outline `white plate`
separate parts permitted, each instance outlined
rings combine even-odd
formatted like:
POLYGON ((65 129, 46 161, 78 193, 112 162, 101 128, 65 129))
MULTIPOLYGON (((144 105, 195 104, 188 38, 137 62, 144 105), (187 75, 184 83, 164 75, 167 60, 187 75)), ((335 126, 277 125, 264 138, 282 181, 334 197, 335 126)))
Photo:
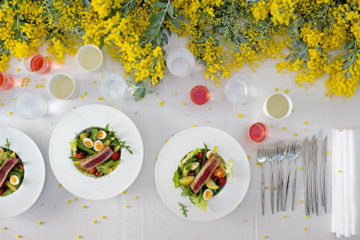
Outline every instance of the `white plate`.
POLYGON ((49 156, 52 169, 57 179, 67 190, 73 194, 86 199, 95 200, 107 199, 116 196, 125 190, 134 182, 140 171, 143 160, 143 143, 139 132, 132 120, 119 110, 105 105, 87 105, 76 109, 69 113, 58 123, 53 132, 50 140, 49 151, 49 156), (75 167, 69 157, 71 152, 69 142, 73 140, 77 134, 83 130, 92 126, 104 127, 110 123, 109 129, 115 131, 121 139, 125 140, 133 152, 132 155, 123 149, 120 163, 112 173, 97 179, 83 174, 75 167))
POLYGON ((174 136, 164 145, 159 154, 155 170, 155 180, 158 191, 161 198, 167 207, 180 217, 185 217, 182 213, 178 202, 185 204, 188 208, 187 219, 195 221, 208 221, 217 219, 225 216, 234 210, 243 199, 247 192, 250 180, 250 169, 246 153, 238 142, 231 136, 225 132, 216 128, 204 127, 197 127, 183 130, 174 136), (208 145, 209 149, 213 149, 216 145, 218 148, 218 153, 223 157, 224 161, 233 160, 232 174, 232 178, 229 178, 226 184, 220 193, 210 200, 208 202, 207 210, 204 212, 191 203, 188 197, 181 196, 181 188, 174 188, 173 180, 173 176, 181 159, 190 151, 194 149, 203 147, 204 143, 208 145))
POLYGON ((4 126, 0 126, 0 146, 4 147, 7 138, 10 143, 10 149, 17 153, 24 165, 24 179, 21 185, 17 191, 5 197, 0 197, 0 217, 12 217, 21 214, 30 208, 38 199, 42 191, 45 180, 45 167, 43 157, 39 149, 32 139, 24 133, 18 130, 4 126))

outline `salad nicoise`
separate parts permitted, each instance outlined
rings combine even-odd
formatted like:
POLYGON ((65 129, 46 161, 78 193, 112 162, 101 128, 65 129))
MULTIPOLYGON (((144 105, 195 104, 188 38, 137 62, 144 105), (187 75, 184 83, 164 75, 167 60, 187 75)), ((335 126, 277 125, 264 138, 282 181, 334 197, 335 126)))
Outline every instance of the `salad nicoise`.
POLYGON ((109 123, 105 128, 97 127, 90 127, 77 134, 74 140, 70 142, 71 148, 71 154, 70 158, 73 162, 74 166, 82 173, 88 176, 97 178, 108 174, 115 170, 115 168, 120 164, 122 149, 126 149, 131 155, 132 153, 130 147, 126 145, 126 142, 121 140, 113 130, 109 130, 109 123))
POLYGON ((211 198, 220 193, 228 180, 231 176, 232 163, 231 159, 225 163, 222 157, 217 152, 217 147, 215 147, 213 151, 209 150, 206 144, 204 144, 204 148, 197 148, 185 155, 181 160, 174 174, 173 180, 175 189, 181 187, 182 191, 181 196, 188 196, 191 202, 201 209, 206 211, 207 203, 211 198))

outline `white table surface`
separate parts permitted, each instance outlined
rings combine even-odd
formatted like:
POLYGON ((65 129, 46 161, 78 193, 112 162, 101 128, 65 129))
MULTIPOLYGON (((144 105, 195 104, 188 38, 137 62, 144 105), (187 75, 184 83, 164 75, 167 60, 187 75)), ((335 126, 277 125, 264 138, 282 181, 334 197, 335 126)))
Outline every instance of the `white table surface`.
MULTIPOLYGON (((360 105, 358 93, 350 100, 342 97, 330 99, 325 97, 324 80, 320 80, 309 89, 298 88, 295 83, 295 74, 287 74, 283 75, 276 73, 275 61, 269 60, 264 63, 254 72, 248 67, 243 67, 238 73, 248 75, 253 81, 257 92, 247 105, 227 103, 223 93, 224 83, 219 89, 203 76, 201 67, 197 66, 193 73, 185 79, 180 79, 168 74, 158 89, 158 94, 147 95, 141 102, 135 102, 130 96, 120 103, 110 103, 98 99, 99 95, 98 89, 102 78, 111 72, 122 73, 121 64, 113 62, 106 54, 106 67, 99 73, 85 73, 76 67, 74 58, 68 57, 64 65, 54 64, 52 72, 46 75, 31 74, 25 68, 22 61, 13 58, 8 71, 20 82, 22 78, 27 77, 31 79, 27 87, 19 86, 9 91, 0 92, 1 102, 5 104, 0 107, 0 123, 20 129, 33 138, 43 153, 47 170, 45 187, 39 199, 30 210, 16 217, 0 220, 0 239, 16 239, 17 233, 24 239, 53 240, 76 239, 79 234, 84 239, 124 239, 128 240, 145 239, 250 239, 264 239, 264 235, 271 239, 337 239, 330 231, 330 213, 307 219, 304 212, 304 204, 298 202, 302 197, 302 174, 299 169, 296 212, 289 211, 273 215, 269 214, 269 195, 267 195, 267 216, 261 216, 260 193, 260 172, 256 164, 256 144, 250 142, 245 134, 249 124, 260 121, 273 126, 270 130, 270 140, 281 138, 294 138, 294 133, 298 134, 297 138, 312 135, 322 128, 328 132, 335 127, 358 127, 360 118, 358 111, 360 105), (179 218, 166 208, 160 199, 155 186, 154 175, 155 159, 166 140, 179 131, 194 125, 215 127, 226 131, 237 139, 250 157, 251 179, 249 191, 240 206, 229 215, 213 222, 199 223, 192 222, 179 218), (108 104, 121 110, 135 122, 143 138, 145 153, 143 167, 137 179, 125 194, 103 201, 74 200, 75 196, 60 187, 49 166, 48 149, 49 140, 53 129, 62 116, 77 107, 93 103, 108 104), (49 111, 44 118, 37 120, 22 120, 8 113, 14 111, 14 94, 23 91, 33 92, 43 96, 48 101, 49 111), (49 76, 56 72, 67 72, 80 83, 80 92, 78 97, 71 101, 57 101, 51 98, 46 89, 49 76), (262 106, 266 97, 275 92, 276 87, 282 92, 287 88, 294 105, 294 112, 285 120, 269 120, 262 111, 262 106), (203 106, 194 106, 189 97, 190 88, 198 84, 206 85, 211 90, 211 101, 203 106), (42 221, 43 225, 38 225, 38 221, 42 221), (242 118, 236 114, 244 114, 242 118), (162 99, 165 103, 160 106, 162 99), (83 210, 82 205, 88 206, 83 210)), ((167 49, 186 45, 185 41, 172 38, 167 49)))

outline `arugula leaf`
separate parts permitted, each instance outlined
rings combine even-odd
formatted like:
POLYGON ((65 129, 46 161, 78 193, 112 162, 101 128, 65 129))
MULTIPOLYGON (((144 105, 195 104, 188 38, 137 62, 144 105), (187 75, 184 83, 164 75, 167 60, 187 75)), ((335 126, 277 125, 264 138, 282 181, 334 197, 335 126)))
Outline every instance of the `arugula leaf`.
POLYGON ((186 218, 187 216, 187 211, 188 213, 187 206, 179 202, 178 203, 182 211, 182 213, 186 218))

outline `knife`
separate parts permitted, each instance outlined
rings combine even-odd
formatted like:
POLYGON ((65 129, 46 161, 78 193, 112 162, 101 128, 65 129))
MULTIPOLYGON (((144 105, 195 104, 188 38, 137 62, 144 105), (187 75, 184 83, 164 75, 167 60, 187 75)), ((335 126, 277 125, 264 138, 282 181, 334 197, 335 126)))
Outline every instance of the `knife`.
POLYGON ((306 216, 308 216, 310 215, 309 210, 308 191, 308 173, 308 154, 309 140, 307 137, 302 141, 301 150, 301 155, 304 167, 303 177, 304 179, 304 196, 305 208, 305 212, 306 216))
POLYGON ((315 209, 317 216, 319 215, 319 211, 318 196, 318 183, 317 185, 318 179, 317 171, 318 167, 318 140, 319 139, 315 138, 315 142, 313 148, 313 176, 312 180, 313 188, 313 202, 315 205, 315 209))
POLYGON ((323 171, 322 178, 322 183, 321 181, 322 187, 322 191, 323 189, 322 196, 322 203, 325 210, 325 214, 327 211, 327 186, 326 169, 327 159, 326 155, 327 149, 327 137, 325 137, 323 141, 321 150, 322 156, 322 173, 323 171))

